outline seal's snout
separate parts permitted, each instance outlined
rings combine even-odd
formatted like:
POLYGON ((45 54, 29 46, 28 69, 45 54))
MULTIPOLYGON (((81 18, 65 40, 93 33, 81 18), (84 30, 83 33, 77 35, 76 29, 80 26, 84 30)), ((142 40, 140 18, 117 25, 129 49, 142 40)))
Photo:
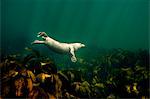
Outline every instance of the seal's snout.
POLYGON ((81 44, 81 47, 85 47, 85 45, 83 44, 81 44))

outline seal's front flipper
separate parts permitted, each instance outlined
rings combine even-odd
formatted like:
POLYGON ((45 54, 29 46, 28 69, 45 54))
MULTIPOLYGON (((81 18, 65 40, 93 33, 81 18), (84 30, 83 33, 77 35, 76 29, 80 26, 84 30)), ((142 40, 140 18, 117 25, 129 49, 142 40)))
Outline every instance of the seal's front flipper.
POLYGON ((76 62, 77 60, 75 56, 74 49, 73 47, 70 47, 71 60, 72 62, 76 62))
POLYGON ((71 56, 71 60, 72 62, 76 62, 77 60, 75 56, 71 56))
POLYGON ((45 42, 44 41, 36 40, 30 44, 44 44, 45 42))

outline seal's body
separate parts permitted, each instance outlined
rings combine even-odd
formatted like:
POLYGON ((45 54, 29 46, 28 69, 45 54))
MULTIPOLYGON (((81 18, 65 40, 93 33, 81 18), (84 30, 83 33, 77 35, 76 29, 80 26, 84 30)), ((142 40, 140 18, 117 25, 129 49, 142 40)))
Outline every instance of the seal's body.
POLYGON ((71 60, 72 62, 76 62, 77 60, 75 56, 75 51, 76 51, 80 48, 85 47, 85 45, 80 43, 62 43, 55 40, 51 38, 44 32, 39 32, 37 37, 42 37, 44 41, 36 40, 31 44, 45 44, 49 48, 54 51, 58 53, 67 54, 69 53, 71 56, 71 60))

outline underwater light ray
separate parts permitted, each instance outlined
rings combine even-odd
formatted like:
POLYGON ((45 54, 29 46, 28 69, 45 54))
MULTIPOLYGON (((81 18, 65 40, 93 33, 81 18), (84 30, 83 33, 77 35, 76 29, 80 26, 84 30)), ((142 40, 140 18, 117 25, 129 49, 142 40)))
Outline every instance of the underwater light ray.
MULTIPOLYGON (((30 26, 30 33, 35 34, 35 32, 43 31, 47 31, 52 33, 57 31, 59 29, 56 29, 58 24, 56 23, 59 22, 59 17, 61 17, 61 13, 58 12, 63 12, 63 7, 65 2, 61 1, 60 2, 56 1, 43 0, 43 1, 38 0, 37 2, 36 0, 34 1, 35 5, 34 12, 34 17, 33 15, 32 20, 30 26)), ((29 38, 32 40, 34 36, 31 36, 31 34, 27 36, 31 37, 29 38)))
MULTIPOLYGON (((130 48, 134 46, 131 45, 137 45, 133 48, 139 48, 148 47, 148 38, 147 39, 148 32, 148 16, 147 12, 148 4, 146 1, 138 0, 134 1, 122 0, 124 1, 116 0, 115 1, 109 0, 91 0, 93 1, 88 0, 92 4, 87 5, 83 3, 87 1, 86 0, 78 1, 70 0, 66 0, 63 3, 62 0, 42 0, 43 2, 42 4, 40 0, 23 0, 23 4, 22 1, 18 0, 9 1, 9 0, 3 0, 2 4, 7 5, 6 1, 8 2, 10 6, 6 6, 5 5, 6 9, 11 9, 8 11, 3 8, 3 12, 2 17, 6 17, 1 22, 6 26, 2 26, 2 33, 3 31, 2 40, 3 44, 10 45, 13 47, 13 43, 9 41, 17 39, 15 37, 19 40, 24 39, 22 43, 18 42, 14 42, 17 44, 24 48, 27 42, 30 42, 33 38, 34 33, 45 30, 49 32, 50 30, 51 35, 63 41, 63 38, 67 38, 66 41, 69 42, 74 40, 74 38, 78 38, 83 41, 92 46, 94 44, 104 48, 121 47, 125 48, 130 48), (130 8, 125 10, 126 12, 124 13, 125 6, 127 6, 130 8), (130 7, 132 2, 134 4, 134 8, 130 7), (4 39, 9 37, 6 35, 11 35, 9 39, 4 39), (128 10, 131 15, 127 15, 128 10), (137 35, 138 39, 133 38, 137 35), (77 17, 73 14, 78 14, 78 17, 77 17), (80 6, 76 5, 80 2, 80 6), (70 10, 68 6, 72 6, 70 10), (54 10, 46 10, 50 8, 54 10), (53 18, 58 15, 60 17, 53 18), (98 45, 94 43, 99 42, 98 45), (143 23, 145 25, 139 25, 143 23), (64 4, 59 3, 60 1, 64 4), (62 6, 59 8, 60 4, 62 6), (12 5, 14 7, 12 10, 12 5), (80 9, 80 11, 75 11, 80 9), (67 15, 67 19, 65 19, 67 15), (76 4, 73 3, 76 2, 76 4), (113 11, 116 10, 118 11, 113 11)), ((18 49, 16 45, 14 48, 18 49)))

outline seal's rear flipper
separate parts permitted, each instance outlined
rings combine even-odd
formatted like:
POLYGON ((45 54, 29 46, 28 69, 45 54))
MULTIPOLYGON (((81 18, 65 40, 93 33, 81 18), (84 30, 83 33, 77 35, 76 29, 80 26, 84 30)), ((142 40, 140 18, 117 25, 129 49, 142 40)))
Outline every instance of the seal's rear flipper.
POLYGON ((43 36, 44 37, 48 37, 48 35, 44 32, 39 32, 37 36, 38 37, 43 36))
POLYGON ((45 42, 44 41, 36 40, 30 44, 44 44, 45 42))

